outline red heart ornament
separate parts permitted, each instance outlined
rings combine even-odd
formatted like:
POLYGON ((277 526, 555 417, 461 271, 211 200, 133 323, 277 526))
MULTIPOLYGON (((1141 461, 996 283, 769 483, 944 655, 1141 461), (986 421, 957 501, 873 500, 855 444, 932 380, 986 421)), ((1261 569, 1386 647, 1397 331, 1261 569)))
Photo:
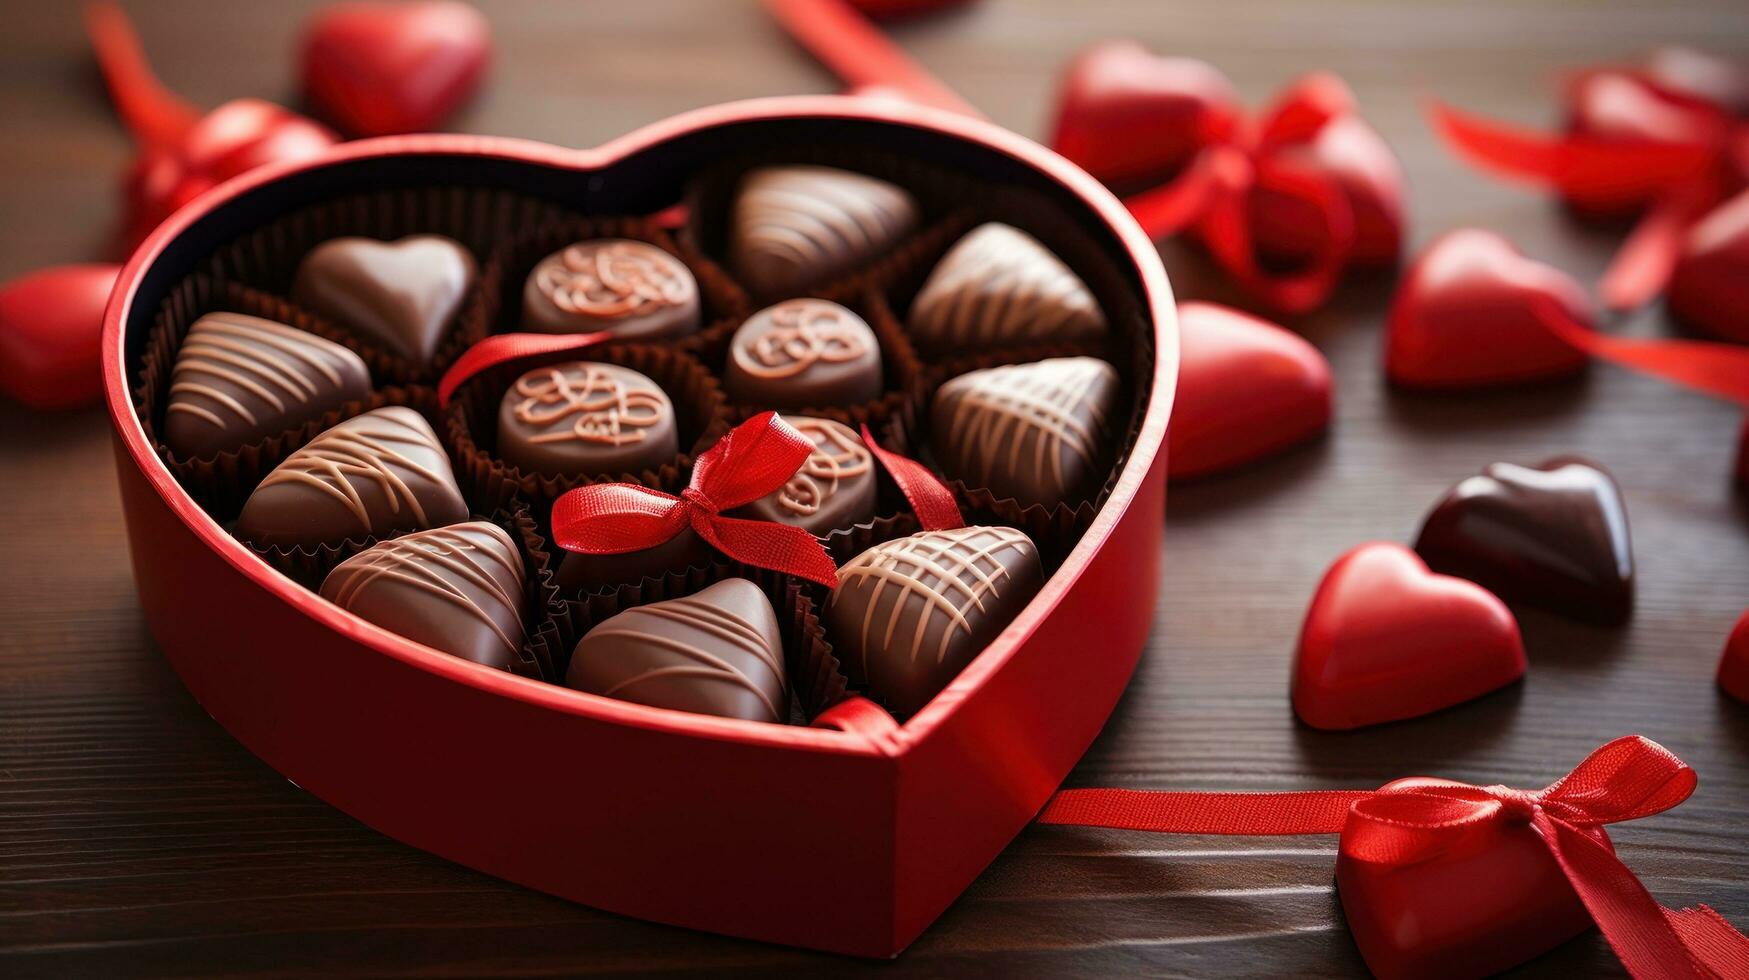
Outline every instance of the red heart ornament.
MULTIPOLYGON (((1345 830, 1336 867, 1336 880, 1346 922, 1371 972, 1382 980, 1402 978, 1470 978, 1490 975, 1544 953, 1590 927, 1593 920, 1551 853, 1527 821, 1488 820, 1448 834, 1436 852, 1416 861, 1388 865, 1359 859, 1353 853, 1361 842, 1345 830)), ((1464 798, 1484 799, 1474 786, 1417 776, 1388 783, 1380 792, 1421 789, 1464 798)), ((1580 831, 1614 851, 1603 829, 1589 826, 1580 831)))
POLYGON ((1315 593, 1301 632, 1292 687, 1293 708, 1303 722, 1319 729, 1349 729, 1426 714, 1482 695, 1521 678, 1527 665, 1517 623, 1503 602, 1477 584, 1431 572, 1413 551, 1392 542, 1370 542, 1351 550, 1330 567, 1315 593))
POLYGON ((324 9, 307 27, 303 43, 302 64, 304 93, 321 114, 352 135, 371 136, 435 130, 476 91, 491 58, 490 24, 473 6, 451 0, 406 3, 366 2, 338 3, 324 9))
POLYGON ((1725 691, 1742 702, 1749 703, 1749 611, 1746 611, 1736 624, 1727 640, 1718 670, 1718 682, 1725 691))
POLYGON ((1060 86, 1061 94, 1051 147, 1107 184, 1118 186, 1160 181, 1177 173, 1203 148, 1230 140, 1239 123, 1240 111, 1237 95, 1224 75, 1204 61, 1157 56, 1133 41, 1104 41, 1083 50, 1068 66, 1060 86))
POLYGON ((1178 395, 1169 432, 1168 467, 1172 478, 1205 475, 1245 463, 1313 437, 1327 426, 1331 413, 1331 371, 1322 353, 1302 338, 1274 324, 1222 306, 1198 302, 1179 306, 1181 353, 1178 395))
POLYGON ((1665 294, 1671 312, 1686 324, 1726 340, 1749 344, 1749 190, 1745 190, 1714 209, 1690 229, 1665 294))
POLYGON ((1385 368, 1392 382, 1413 388, 1458 389, 1550 379, 1579 373, 1589 358, 1549 329, 1547 317, 1560 314, 1590 330, 1595 314, 1582 286, 1561 270, 1526 258, 1498 233, 1476 229, 1462 229, 1446 234, 1429 246, 1410 267, 1392 303, 1386 335, 1385 368))
POLYGON ((45 410, 77 407, 96 401, 102 392, 99 353, 102 318, 121 266, 105 264, 58 266, 29 273, 0 286, 0 393, 31 407, 45 410))

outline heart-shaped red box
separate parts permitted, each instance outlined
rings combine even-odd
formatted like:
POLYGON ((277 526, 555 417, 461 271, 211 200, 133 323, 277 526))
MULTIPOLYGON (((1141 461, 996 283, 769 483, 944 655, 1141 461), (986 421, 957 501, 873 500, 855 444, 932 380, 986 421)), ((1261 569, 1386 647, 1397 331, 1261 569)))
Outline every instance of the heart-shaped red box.
POLYGON ((617 913, 733 935, 869 956, 896 955, 944 910, 1036 813, 1098 733, 1130 678, 1149 630, 1157 588, 1166 482, 1163 444, 1178 371, 1174 300, 1153 246, 1114 197, 1079 169, 1027 139, 977 120, 875 100, 796 96, 712 107, 672 118, 592 150, 568 150, 524 141, 456 135, 391 137, 345 145, 318 159, 262 169, 225 184, 192 203, 154 232, 126 266, 106 315, 103 348, 106 397, 116 432, 119 479, 142 609, 162 650, 201 705, 256 755, 311 793, 394 838, 511 881, 617 913), (299 206, 353 192, 432 183, 514 189, 588 212, 652 213, 673 204, 700 161, 803 141, 894 151, 1050 199, 1097 245, 1151 322, 1156 363, 1138 368, 1147 399, 1137 436, 1100 512, 1034 601, 939 697, 901 726, 792 727, 707 717, 610 700, 475 665, 401 638, 332 605, 263 563, 191 499, 154 451, 135 412, 128 379, 157 305, 213 249, 299 206))

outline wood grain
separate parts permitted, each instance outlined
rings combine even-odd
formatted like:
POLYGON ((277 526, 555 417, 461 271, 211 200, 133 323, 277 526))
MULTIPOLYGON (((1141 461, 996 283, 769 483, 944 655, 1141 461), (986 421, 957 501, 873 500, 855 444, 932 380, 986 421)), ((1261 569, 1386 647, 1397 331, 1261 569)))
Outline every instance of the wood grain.
MULTIPOLYGON (((1158 622, 1147 659, 1106 731, 1071 777, 1072 785, 1252 789, 1370 786, 1411 772, 1528 786, 1544 784, 1609 737, 1638 730, 1666 744, 1701 772, 1700 791, 1678 811, 1618 829, 1621 852, 1666 905, 1708 901, 1741 926, 1749 918, 1749 708, 1717 694, 1711 679, 1725 631, 1749 602, 1749 509, 1727 484, 1737 411, 1606 367, 1573 384, 1482 397, 1410 398, 1384 388, 1377 366, 1388 279, 1353 282, 1328 309, 1293 324, 1329 355, 1339 378, 1339 410, 1331 438, 1260 467, 1173 490, 1158 622), (1293 640, 1313 585, 1335 555, 1364 539, 1410 539, 1423 511, 1446 486, 1493 459, 1532 461, 1565 451, 1590 454, 1615 470, 1628 499, 1641 581, 1636 617, 1625 629, 1594 629, 1528 611, 1521 617, 1533 667, 1523 685, 1436 716, 1357 734, 1317 733, 1294 724, 1285 696, 1293 640)), ((0 406, 0 492, 10 516, 0 560, 0 975, 759 973, 763 974, 1341 976, 1363 972, 1330 886, 1334 841, 1171 837, 1067 828, 1029 829, 897 964, 868 964, 666 928, 604 914, 512 887, 387 840, 309 797, 250 756, 200 711, 153 649, 136 607, 101 412, 43 416, 0 406)), ((1037 136, 1046 131, 1055 68, 1090 39, 1121 35, 1219 64, 1252 102, 1313 67, 1341 72, 1410 172, 1415 243, 1462 224, 1488 225, 1585 279, 1602 270, 1618 233, 1576 225, 1542 197, 1475 176, 1438 147, 1418 115, 1425 94, 1530 124, 1552 121, 1558 69, 1633 55, 1654 42, 1690 42, 1749 58, 1749 8, 1729 1, 1627 4, 1263 0, 1245 4, 988 0, 973 9, 900 27, 900 41, 999 122, 1037 136)), ((830 82, 751 7, 703 0, 643 0, 632 4, 486 4, 502 53, 488 93, 457 123, 460 129, 587 146, 678 110, 734 98, 827 89, 830 82)), ((93 256, 113 215, 115 178, 130 154, 90 70, 73 5, 7 3, 0 19, 0 276, 93 256)), ((313 4, 167 0, 134 4, 150 52, 171 86, 204 106, 246 94, 291 100, 294 32, 313 4)), ((1619 973, 1604 944, 1591 934, 1522 969, 1525 976, 1619 973)), ((1169 245, 1167 263, 1181 297, 1237 300, 1197 255, 1169 245)), ((1655 309, 1614 327, 1646 335, 1669 330, 1655 309)))

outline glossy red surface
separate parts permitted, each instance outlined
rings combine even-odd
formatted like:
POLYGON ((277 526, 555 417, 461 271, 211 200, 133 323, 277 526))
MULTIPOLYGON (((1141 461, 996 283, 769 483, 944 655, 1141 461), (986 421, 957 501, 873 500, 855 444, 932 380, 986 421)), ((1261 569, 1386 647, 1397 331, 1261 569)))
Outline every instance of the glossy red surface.
POLYGON ((311 22, 304 37, 301 63, 304 94, 324 117, 353 136, 376 136, 425 131, 439 127, 460 104, 473 95, 491 59, 491 31, 485 17, 471 5, 455 0, 402 3, 370 2, 337 3, 325 9, 311 22))
POLYGON ((103 314, 121 267, 107 263, 53 267, 29 273, 0 286, 0 394, 37 409, 70 409, 97 401, 103 391, 99 355, 103 314))
POLYGON ((1718 681, 1722 688, 1739 700, 1749 703, 1749 610, 1735 625, 1725 645, 1718 672, 1718 681))
POLYGON ((1669 309, 1686 324, 1724 340, 1749 344, 1749 189, 1719 205, 1691 228, 1667 289, 1669 309))

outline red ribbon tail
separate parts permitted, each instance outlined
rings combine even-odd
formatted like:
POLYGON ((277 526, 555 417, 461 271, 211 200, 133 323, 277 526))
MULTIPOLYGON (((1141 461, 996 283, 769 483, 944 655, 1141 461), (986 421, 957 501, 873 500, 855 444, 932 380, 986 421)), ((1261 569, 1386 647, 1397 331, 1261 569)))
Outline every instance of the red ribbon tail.
POLYGON ((924 530, 944 530, 963 527, 967 524, 951 492, 932 472, 916 461, 881 447, 865 424, 860 428, 864 443, 893 479, 908 502, 924 530))
POLYGON ((1624 310, 1636 308, 1662 293, 1673 271, 1689 226, 1717 200, 1717 194, 1676 192, 1661 196, 1642 217, 1613 259, 1600 284, 1601 299, 1611 309, 1624 310))
POLYGON ((898 91, 915 102, 978 118, 983 114, 913 60, 868 19, 843 0, 763 0, 767 10, 798 43, 850 87, 879 86, 898 91))
POLYGON ((1705 905, 1677 910, 1660 909, 1691 953, 1722 980, 1749 980, 1749 940, 1713 909, 1705 905))
POLYGON ((619 554, 653 547, 671 539, 687 525, 689 505, 672 495, 634 484, 597 484, 570 490, 554 502, 551 519, 554 542, 565 550, 587 554, 619 554))
POLYGON ((199 111, 164 87, 149 66, 136 31, 119 5, 109 0, 96 0, 85 7, 84 16, 86 29, 112 102, 128 129, 139 142, 149 147, 163 148, 178 144, 202 116, 199 111))
POLYGON ((767 521, 740 519, 713 515, 701 518, 695 511, 693 527, 709 544, 730 557, 746 564, 787 573, 833 588, 837 583, 837 567, 816 537, 801 528, 767 521))
POLYGON ((552 335, 533 333, 515 333, 492 335, 475 344, 462 354, 440 379, 438 393, 440 407, 447 407, 455 391, 472 377, 499 364, 527 357, 583 349, 611 338, 611 332, 602 331, 593 333, 552 335))
POLYGON ((1157 241, 1171 237, 1194 223, 1206 210, 1216 185, 1211 170, 1203 165, 1200 156, 1181 174, 1169 183, 1126 197, 1123 203, 1150 239, 1157 241))
POLYGON ((1036 821, 1045 824, 1089 826, 1168 833, 1227 835, 1295 835, 1340 833, 1354 803, 1375 795, 1369 791, 1318 791, 1271 793, 1184 792, 1113 789, 1074 789, 1059 791, 1046 805, 1036 821))
POLYGON ((1642 340, 1614 337, 1597 333, 1576 322, 1553 302, 1545 307, 1543 321, 1550 330, 1570 345, 1590 355, 1636 371, 1658 377, 1672 383, 1749 407, 1749 347, 1718 342, 1681 340, 1642 340))

